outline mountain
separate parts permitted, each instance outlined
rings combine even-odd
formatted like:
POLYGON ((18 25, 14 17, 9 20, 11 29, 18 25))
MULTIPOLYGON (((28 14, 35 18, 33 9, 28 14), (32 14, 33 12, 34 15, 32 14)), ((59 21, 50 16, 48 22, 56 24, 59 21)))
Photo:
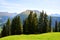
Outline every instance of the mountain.
POLYGON ((30 13, 31 10, 26 10, 28 11, 25 11, 17 15, 18 17, 19 15, 23 24, 23 21, 27 18, 30 13))
POLYGON ((6 22, 9 17, 11 19, 18 14, 15 13, 12 13, 4 12, 0 12, 0 26, 1 26, 6 22))
POLYGON ((17 14, 16 13, 12 13, 4 12, 0 12, 0 17, 4 16, 13 17, 17 14))
MULTIPOLYGON (((36 10, 27 10, 17 15, 18 17, 19 15, 23 24, 23 21, 27 18, 30 13, 30 11, 33 11, 35 13, 36 11, 37 15, 37 19, 39 17, 40 13, 40 11, 36 10)), ((52 16, 52 25, 54 28, 55 25, 55 21, 57 21, 55 20, 60 21, 60 15, 59 14, 55 15, 57 14, 52 14, 48 16, 48 21, 49 19, 49 17, 52 16), (59 16, 58 17, 58 15, 59 15, 59 16)))
POLYGON ((17 15, 18 17, 19 15, 23 24, 23 21, 27 18, 30 13, 30 11, 33 11, 33 13, 37 13, 38 16, 37 17, 41 14, 40 13, 38 10, 27 10, 17 15))
POLYGON ((51 16, 56 17, 60 17, 60 14, 56 13, 55 14, 51 14, 51 16))
POLYGON ((55 26, 55 21, 58 20, 56 21, 60 22, 60 14, 59 13, 55 13, 55 14, 48 15, 52 17, 52 26, 55 26))
POLYGON ((52 26, 55 26, 55 21, 58 20, 56 21, 60 22, 60 17, 58 17, 52 16, 52 26))

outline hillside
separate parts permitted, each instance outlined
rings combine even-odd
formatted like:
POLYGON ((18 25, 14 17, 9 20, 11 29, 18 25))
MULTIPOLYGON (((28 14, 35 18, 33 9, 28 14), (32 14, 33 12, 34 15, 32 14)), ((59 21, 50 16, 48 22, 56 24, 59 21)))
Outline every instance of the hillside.
POLYGON ((58 32, 56 32, 52 33, 54 32, 50 33, 40 34, 32 35, 34 34, 30 35, 20 35, 10 36, 2 38, 0 38, 0 40, 60 40, 60 33, 58 32))

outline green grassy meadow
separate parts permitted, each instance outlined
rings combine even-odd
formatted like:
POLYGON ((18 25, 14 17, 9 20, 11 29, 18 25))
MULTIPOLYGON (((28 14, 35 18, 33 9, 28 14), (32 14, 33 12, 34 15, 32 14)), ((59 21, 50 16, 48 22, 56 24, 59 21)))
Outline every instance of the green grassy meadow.
POLYGON ((0 39, 1 40, 60 40, 60 33, 58 32, 53 32, 51 33, 47 33, 41 34, 37 34, 25 35, 21 34, 23 35, 19 35, 9 36, 1 38, 0 39))

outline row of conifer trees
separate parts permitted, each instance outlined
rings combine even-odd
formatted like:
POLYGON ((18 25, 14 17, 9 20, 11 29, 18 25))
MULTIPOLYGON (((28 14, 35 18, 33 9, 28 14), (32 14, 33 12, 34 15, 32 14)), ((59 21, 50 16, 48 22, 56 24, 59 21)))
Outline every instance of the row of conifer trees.
POLYGON ((3 25, 3 29, 1 33, 1 37, 12 35, 27 34, 38 34, 42 33, 53 32, 53 31, 56 32, 60 32, 60 22, 55 21, 57 22, 55 22, 55 27, 53 27, 55 28, 51 27, 52 21, 52 17, 50 16, 48 20, 48 16, 45 12, 44 14, 44 11, 40 12, 40 14, 39 18, 37 18, 37 14, 35 12, 34 14, 32 10, 29 15, 23 22, 23 25, 21 22, 20 16, 18 16, 14 17, 12 21, 11 22, 9 18, 6 23, 6 24, 3 25))

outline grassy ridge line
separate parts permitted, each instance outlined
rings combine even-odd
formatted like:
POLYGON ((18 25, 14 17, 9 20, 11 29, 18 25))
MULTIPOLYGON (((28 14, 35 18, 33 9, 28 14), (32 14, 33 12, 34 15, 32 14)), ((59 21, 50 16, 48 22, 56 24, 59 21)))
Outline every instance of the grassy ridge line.
POLYGON ((47 33, 34 35, 33 34, 31 35, 18 35, 10 36, 2 38, 0 38, 0 40, 60 40, 60 33, 59 32, 55 32, 53 33, 47 33))

